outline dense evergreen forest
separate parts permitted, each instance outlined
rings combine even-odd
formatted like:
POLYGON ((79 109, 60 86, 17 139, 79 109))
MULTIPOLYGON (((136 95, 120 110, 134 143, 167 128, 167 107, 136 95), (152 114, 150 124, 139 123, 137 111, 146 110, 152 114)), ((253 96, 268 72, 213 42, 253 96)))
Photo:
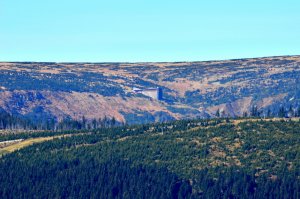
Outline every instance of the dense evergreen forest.
POLYGON ((300 119, 271 120, 241 118, 235 120, 227 119, 185 120, 163 123, 107 128, 73 131, 51 131, 35 133, 0 134, 0 140, 30 139, 62 135, 70 135, 26 147, 12 153, 2 153, 0 160, 0 198, 7 198, 300 198, 300 119))

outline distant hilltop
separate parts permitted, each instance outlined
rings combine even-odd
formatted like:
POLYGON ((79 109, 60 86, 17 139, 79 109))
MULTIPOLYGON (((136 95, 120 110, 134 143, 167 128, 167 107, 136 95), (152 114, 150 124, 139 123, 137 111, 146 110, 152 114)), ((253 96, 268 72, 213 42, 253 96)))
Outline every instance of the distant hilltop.
POLYGON ((66 118, 80 119, 84 117, 88 120, 103 118, 114 118, 119 122, 134 123, 158 122, 189 118, 232 117, 247 115, 289 115, 296 113, 300 105, 300 56, 282 56, 278 57, 271 57, 242 59, 218 61, 191 62, 137 63, 58 63, 36 62, 6 62, 0 63, 0 110, 12 114, 35 120, 57 121, 66 118))

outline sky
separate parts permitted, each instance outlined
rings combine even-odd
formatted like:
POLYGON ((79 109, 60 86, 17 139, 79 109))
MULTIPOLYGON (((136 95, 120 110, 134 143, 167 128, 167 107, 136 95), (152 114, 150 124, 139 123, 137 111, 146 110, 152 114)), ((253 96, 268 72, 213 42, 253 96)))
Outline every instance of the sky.
POLYGON ((204 0, 95 0, 0 0, 0 61, 44 61, 67 62, 130 62, 197 61, 286 55, 300 55, 300 0, 294 0, 204 0))

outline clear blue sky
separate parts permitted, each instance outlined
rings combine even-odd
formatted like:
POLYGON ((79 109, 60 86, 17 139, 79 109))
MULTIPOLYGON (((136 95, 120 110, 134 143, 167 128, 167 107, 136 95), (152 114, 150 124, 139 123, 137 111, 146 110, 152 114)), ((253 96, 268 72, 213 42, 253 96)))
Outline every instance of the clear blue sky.
POLYGON ((204 0, 96 0, 0 0, 0 61, 89 61, 93 62, 112 61, 193 61, 283 55, 293 55, 300 54, 300 0, 294 0, 204 0))

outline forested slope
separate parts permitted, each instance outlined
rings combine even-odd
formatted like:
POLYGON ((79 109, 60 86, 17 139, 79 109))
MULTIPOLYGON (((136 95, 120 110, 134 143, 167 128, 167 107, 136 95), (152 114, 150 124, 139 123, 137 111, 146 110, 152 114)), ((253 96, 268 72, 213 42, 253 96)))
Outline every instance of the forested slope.
POLYGON ((119 127, 85 131, 27 133, 12 135, 1 135, 1 140, 26 139, 33 137, 45 137, 69 134, 74 136, 62 137, 26 147, 15 152, 4 155, 0 158, 0 198, 84 198, 88 197, 99 198, 299 198, 300 194, 300 119, 271 121, 255 120, 230 120, 216 119, 214 120, 183 120, 169 123, 119 127))

